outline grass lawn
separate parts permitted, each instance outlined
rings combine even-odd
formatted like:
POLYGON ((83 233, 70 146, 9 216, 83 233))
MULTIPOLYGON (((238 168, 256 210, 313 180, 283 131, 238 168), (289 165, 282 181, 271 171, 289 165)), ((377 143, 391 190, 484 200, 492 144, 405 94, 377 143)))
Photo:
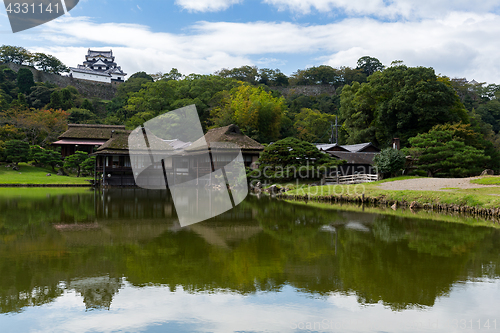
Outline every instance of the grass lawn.
POLYGON ((487 176, 477 179, 471 180, 471 182, 475 184, 488 185, 500 185, 500 176, 487 176))
POLYGON ((421 204, 453 204, 473 207, 477 206, 483 208, 496 208, 500 207, 500 187, 489 187, 473 189, 454 189, 450 191, 425 191, 403 190, 384 190, 377 187, 377 185, 387 181, 400 180, 404 178, 400 177, 376 182, 352 185, 332 185, 313 187, 303 186, 287 192, 286 195, 297 195, 301 196, 308 195, 312 198, 328 196, 359 197, 364 193, 365 199, 372 198, 383 198, 387 201, 411 202, 415 201, 421 204))
POLYGON ((0 165, 0 184, 35 184, 39 185, 56 184, 90 184, 86 179, 91 179, 89 178, 80 178, 68 176, 58 176, 50 169, 34 167, 26 164, 27 163, 19 163, 20 169, 19 171, 15 171, 10 168, 6 168, 5 165, 0 165), (52 176, 46 176, 49 172, 52 176))

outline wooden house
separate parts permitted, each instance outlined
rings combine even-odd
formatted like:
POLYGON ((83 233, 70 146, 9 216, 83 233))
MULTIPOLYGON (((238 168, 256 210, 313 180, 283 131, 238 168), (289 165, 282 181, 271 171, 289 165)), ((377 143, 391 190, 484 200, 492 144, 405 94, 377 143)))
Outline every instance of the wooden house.
MULTIPOLYGON (((236 157, 234 153, 241 151, 244 164, 247 167, 255 168, 260 154, 264 149, 262 145, 242 133, 236 125, 231 125, 209 130, 203 137, 193 143, 176 140, 163 140, 149 132, 147 134, 149 149, 133 147, 134 165, 144 165, 144 175, 149 178, 143 181, 149 184, 159 183, 164 175, 174 175, 175 182, 182 182, 209 174, 214 169, 220 168, 232 161, 236 157), (151 156, 156 155, 165 156, 161 162, 151 163, 151 156)), ((111 135, 110 139, 101 145, 94 154, 96 158, 96 173, 104 186, 131 186, 136 185, 134 177, 129 149, 129 135, 134 132, 123 130, 116 130, 111 135)), ((135 135, 143 134, 136 131, 135 135)))
POLYGON ((376 168, 373 165, 373 159, 380 151, 379 147, 374 146, 371 142, 352 145, 322 144, 315 145, 319 150, 327 153, 337 159, 346 161, 347 162, 338 167, 341 176, 357 174, 377 174, 376 168))
POLYGON ((113 132, 119 130, 125 130, 125 126, 109 125, 81 124, 68 124, 68 130, 58 137, 58 141, 54 142, 52 145, 61 147, 61 153, 63 158, 73 154, 77 151, 83 151, 90 154, 94 152, 111 138, 113 132))

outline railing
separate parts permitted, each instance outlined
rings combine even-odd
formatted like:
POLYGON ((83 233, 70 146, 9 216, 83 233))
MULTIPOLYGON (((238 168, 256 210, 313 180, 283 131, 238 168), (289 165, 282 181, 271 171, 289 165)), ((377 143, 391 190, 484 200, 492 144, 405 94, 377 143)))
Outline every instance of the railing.
POLYGON ((334 182, 340 184, 356 184, 370 182, 377 181, 378 179, 378 175, 374 174, 356 174, 352 175, 333 177, 327 177, 324 182, 334 182))

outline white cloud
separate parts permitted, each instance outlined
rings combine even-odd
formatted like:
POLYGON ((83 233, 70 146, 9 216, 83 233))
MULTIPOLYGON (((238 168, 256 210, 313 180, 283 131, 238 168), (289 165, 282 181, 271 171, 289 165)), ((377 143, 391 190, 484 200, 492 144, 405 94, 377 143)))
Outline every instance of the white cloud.
POLYGON ((167 72, 174 67, 184 74, 195 73, 212 73, 218 69, 257 64, 262 67, 263 59, 282 59, 290 67, 288 57, 301 60, 293 62, 296 68, 281 69, 288 74, 309 64, 328 64, 335 67, 344 66, 355 66, 357 58, 367 55, 376 57, 386 65, 397 59, 410 66, 421 66, 434 67, 437 73, 453 77, 462 76, 479 81, 498 82, 500 75, 500 46, 494 42, 500 33, 500 16, 493 14, 480 14, 456 12, 439 19, 431 19, 409 22, 383 22, 367 18, 346 19, 340 22, 323 25, 301 25, 288 22, 255 22, 251 23, 211 22, 198 22, 183 34, 153 32, 144 25, 107 23, 103 24, 94 24, 87 18, 67 18, 50 22, 44 26, 45 33, 36 35, 37 41, 44 37, 53 47, 38 47, 37 51, 52 53, 68 65, 74 66, 82 61, 88 47, 103 48, 112 48, 117 57, 117 62, 130 74, 138 71, 155 72, 167 72), (102 31, 106 31, 105 41, 114 41, 103 44, 102 31), (81 47, 73 46, 76 40, 81 47))
POLYGON ((243 0, 176 0, 175 3, 179 6, 189 11, 200 12, 213 12, 225 10, 231 6, 231 5, 241 3, 243 0))
POLYGON ((497 9, 500 7, 497 0, 484 0, 479 2, 467 0, 436 0, 432 1, 410 0, 395 0, 391 1, 379 0, 359 0, 355 1, 349 0, 264 0, 262 2, 275 6, 280 10, 289 10, 294 12, 307 14, 314 10, 321 12, 330 12, 336 10, 341 10, 350 15, 369 15, 377 17, 395 17, 414 18, 437 17, 455 11, 465 11, 479 13, 489 12, 497 9))

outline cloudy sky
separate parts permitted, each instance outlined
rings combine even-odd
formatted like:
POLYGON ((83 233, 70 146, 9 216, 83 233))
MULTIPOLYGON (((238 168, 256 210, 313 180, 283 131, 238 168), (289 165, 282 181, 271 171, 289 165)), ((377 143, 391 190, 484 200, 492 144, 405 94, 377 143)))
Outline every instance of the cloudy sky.
POLYGON ((220 69, 252 64, 262 68, 278 68, 289 75, 299 69, 325 64, 335 67, 346 66, 355 67, 357 59, 366 55, 378 58, 387 67, 395 60, 403 60, 406 65, 433 67, 437 73, 451 77, 465 77, 470 80, 500 84, 500 44, 497 39, 500 34, 500 2, 495 0, 470 1, 466 0, 204 0, 82 0, 69 14, 39 27, 13 34, 4 7, 0 8, 0 44, 23 46, 29 50, 53 54, 70 67, 82 62, 87 49, 113 49, 119 65, 130 74, 140 71, 151 73, 166 72, 175 67, 183 74, 195 73, 208 74, 220 69))

